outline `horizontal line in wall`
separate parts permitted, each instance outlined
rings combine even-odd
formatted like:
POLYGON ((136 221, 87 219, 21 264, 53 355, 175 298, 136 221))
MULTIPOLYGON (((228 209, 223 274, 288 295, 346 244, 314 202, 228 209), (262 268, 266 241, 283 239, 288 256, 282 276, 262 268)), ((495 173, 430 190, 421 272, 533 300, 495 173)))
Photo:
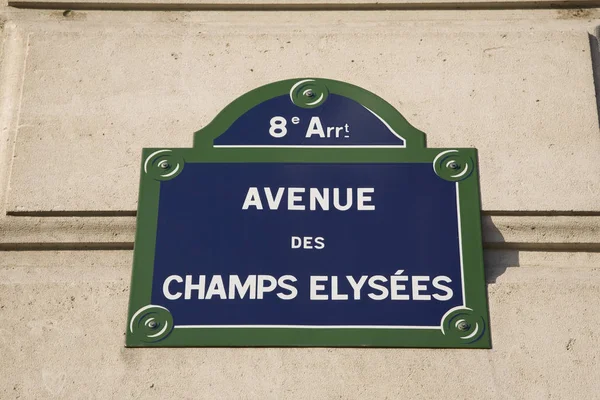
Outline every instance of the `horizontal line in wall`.
POLYGON ((587 211, 565 210, 534 211, 520 210, 484 210, 481 215, 488 216, 497 216, 532 217, 557 217, 562 216, 585 217, 600 216, 600 211, 587 211))
POLYGON ((133 250, 134 246, 133 242, 126 242, 88 243, 79 243, 73 242, 71 243, 0 243, 0 251, 75 251, 112 250, 126 250, 130 251, 133 250))
POLYGON ((100 210, 94 211, 92 210, 88 211, 66 210, 64 211, 7 211, 5 215, 17 217, 135 217, 138 212, 131 210, 120 210, 115 211, 105 210, 107 211, 100 210))
POLYGON ((407 10, 500 10, 523 9, 556 9, 595 8, 600 6, 600 1, 580 1, 530 1, 522 2, 518 1, 460 2, 404 3, 341 3, 336 4, 326 3, 288 4, 270 3, 254 4, 250 3, 234 4, 214 3, 210 4, 186 3, 140 3, 118 2, 63 2, 9 1, 8 5, 15 8, 38 9, 85 10, 145 11, 338 11, 343 10, 347 11, 407 10))
POLYGON ((486 250, 509 250, 520 251, 543 252, 600 252, 600 243, 526 243, 504 242, 488 242, 483 244, 483 248, 486 250))

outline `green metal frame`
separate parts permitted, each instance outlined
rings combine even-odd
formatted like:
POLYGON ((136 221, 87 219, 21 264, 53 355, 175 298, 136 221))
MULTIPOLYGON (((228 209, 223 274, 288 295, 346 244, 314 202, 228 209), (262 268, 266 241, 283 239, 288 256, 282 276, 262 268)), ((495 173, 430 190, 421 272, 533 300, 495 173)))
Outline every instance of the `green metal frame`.
POLYGON ((195 133, 193 148, 162 149, 158 148, 143 148, 133 268, 128 317, 126 346, 133 347, 238 346, 316 346, 339 347, 410 347, 487 348, 491 347, 483 262, 477 159, 477 150, 472 148, 448 149, 425 148, 425 134, 411 126, 401 114, 387 102, 367 90, 343 82, 314 78, 315 90, 324 90, 353 99, 376 113, 406 140, 406 148, 217 148, 213 147, 213 140, 224 132, 235 120, 255 106, 271 98, 290 93, 290 88, 301 79, 291 79, 273 83, 256 89, 240 97, 228 106, 206 127, 195 133), (429 163, 440 178, 457 182, 460 200, 460 227, 464 281, 465 305, 448 313, 440 323, 441 329, 408 329, 336 328, 199 328, 173 329, 173 320, 167 309, 151 305, 151 294, 157 226, 160 184, 163 180, 174 179, 187 163, 250 163, 254 162, 294 163, 429 163))

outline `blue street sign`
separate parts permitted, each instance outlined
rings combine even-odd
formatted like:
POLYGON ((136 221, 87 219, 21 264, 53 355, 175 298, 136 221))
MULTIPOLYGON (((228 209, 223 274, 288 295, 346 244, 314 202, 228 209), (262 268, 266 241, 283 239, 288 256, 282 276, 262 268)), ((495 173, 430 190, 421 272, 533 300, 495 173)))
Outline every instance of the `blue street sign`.
POLYGON ((200 163, 187 166, 178 178, 164 183, 161 187, 152 301, 169 309, 175 320, 182 325, 327 326, 439 326, 446 311, 463 304, 456 183, 440 179, 428 164, 349 164, 200 163))
POLYGON ((478 189, 475 149, 425 149, 423 134, 409 125, 390 105, 366 91, 340 82, 307 80, 280 82, 257 90, 235 101, 204 130, 197 133, 194 149, 146 149, 144 155, 128 332, 128 346, 337 346, 490 347, 482 261, 478 189))

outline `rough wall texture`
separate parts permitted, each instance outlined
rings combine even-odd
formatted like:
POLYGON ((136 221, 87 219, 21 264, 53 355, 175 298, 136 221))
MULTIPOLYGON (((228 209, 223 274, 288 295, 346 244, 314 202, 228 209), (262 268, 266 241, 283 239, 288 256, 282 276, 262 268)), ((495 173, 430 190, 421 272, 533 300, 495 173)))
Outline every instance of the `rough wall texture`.
MULTIPOLYGON (((547 2, 487 2, 472 10, 441 10, 461 3, 410 2, 412 11, 377 9, 375 2, 345 2, 345 10, 323 1, 319 10, 284 11, 284 4, 266 3, 273 11, 247 11, 248 2, 207 3, 195 11, 153 11, 157 4, 168 10, 174 3, 137 3, 138 11, 83 10, 77 8, 101 8, 102 2, 72 3, 68 13, 52 0, 39 9, 41 2, 17 1, 2 9, 2 54, 0 75, 0 398, 307 398, 378 398, 551 399, 600 397, 600 329, 597 322, 600 308, 600 140, 597 92, 600 73, 596 26, 600 25, 600 10, 590 1, 584 9, 545 9, 547 2), (412 124, 427 133, 430 147, 471 146, 479 148, 484 219, 483 227, 493 350, 359 349, 124 349, 124 337, 141 147, 190 147, 193 132, 207 124, 227 103, 252 88, 280 79, 311 75, 344 80, 371 90, 396 106, 412 124)), ((126 9, 128 2, 110 2, 126 9)))

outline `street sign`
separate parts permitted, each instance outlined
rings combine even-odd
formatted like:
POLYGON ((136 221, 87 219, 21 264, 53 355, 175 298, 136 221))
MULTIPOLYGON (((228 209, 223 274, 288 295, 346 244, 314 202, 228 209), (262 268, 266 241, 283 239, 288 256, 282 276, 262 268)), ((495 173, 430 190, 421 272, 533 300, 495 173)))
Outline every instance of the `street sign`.
POLYGON ((476 149, 426 149, 424 134, 410 125, 392 106, 368 91, 343 82, 321 79, 298 79, 275 82, 249 92, 231 103, 206 127, 195 134, 193 149, 144 149, 143 156, 127 336, 127 347, 222 346, 318 346, 490 348, 490 338, 482 254, 477 158, 476 149))

